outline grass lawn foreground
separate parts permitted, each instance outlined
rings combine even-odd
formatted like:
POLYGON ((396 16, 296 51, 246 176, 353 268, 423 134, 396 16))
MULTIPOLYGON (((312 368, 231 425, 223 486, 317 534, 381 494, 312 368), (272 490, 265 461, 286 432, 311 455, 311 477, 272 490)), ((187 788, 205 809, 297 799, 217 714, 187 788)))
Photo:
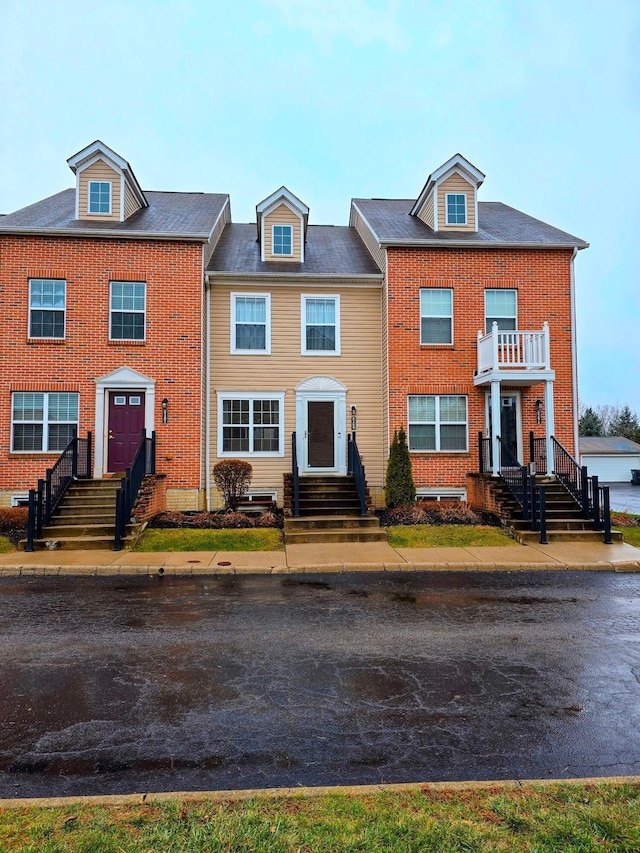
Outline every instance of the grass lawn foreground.
POLYGON ((498 785, 480 790, 434 790, 426 786, 409 791, 362 794, 338 793, 318 796, 262 797, 224 801, 149 801, 143 804, 103 806, 80 804, 52 808, 12 807, 0 810, 0 851, 15 853, 55 853, 74 850, 95 853, 130 853, 208 851, 278 853, 369 853, 382 850, 392 853, 456 853, 460 851, 494 851, 508 853, 627 853, 640 849, 640 784, 556 784, 505 789, 498 785))
POLYGON ((517 544, 513 539, 495 527, 478 525, 444 524, 446 525, 420 525, 396 526, 388 528, 389 532, 389 540, 392 547, 411 548, 451 547, 505 546, 517 544))
POLYGON ((191 551, 275 551, 283 549, 282 531, 274 528, 254 529, 203 529, 147 528, 134 550, 140 552, 155 552, 170 551, 174 552, 191 551))

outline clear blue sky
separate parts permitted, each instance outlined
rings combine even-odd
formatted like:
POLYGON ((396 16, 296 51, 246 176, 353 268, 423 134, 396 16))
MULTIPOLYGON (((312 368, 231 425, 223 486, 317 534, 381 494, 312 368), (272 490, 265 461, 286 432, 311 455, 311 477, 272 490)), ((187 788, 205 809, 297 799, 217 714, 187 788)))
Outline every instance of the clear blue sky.
POLYGON ((640 415, 640 50, 640 2, 636 0, 441 0, 152 0, 105 0, 96 4, 71 0, 0 0, 0 212, 9 212, 74 184, 65 159, 98 137, 128 160, 144 189, 229 192, 234 221, 254 221, 256 203, 284 183, 310 206, 312 223, 346 224, 352 196, 416 197, 429 172, 459 151, 487 175, 479 199, 502 201, 591 242, 576 260, 580 398, 588 405, 627 403, 640 415))

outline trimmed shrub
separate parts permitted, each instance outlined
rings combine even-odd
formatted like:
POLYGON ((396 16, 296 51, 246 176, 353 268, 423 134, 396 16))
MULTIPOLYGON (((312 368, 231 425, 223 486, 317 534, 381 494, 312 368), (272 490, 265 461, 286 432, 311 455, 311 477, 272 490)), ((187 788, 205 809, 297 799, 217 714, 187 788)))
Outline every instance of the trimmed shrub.
POLYGON ((415 501, 416 491, 412 475, 411 461, 404 429, 395 430, 388 458, 385 483, 385 491, 386 507, 392 508, 410 504, 415 501))
POLYGON ((9 508, 0 508, 0 534, 8 539, 16 547, 19 541, 26 538, 27 530, 28 508, 24 507, 11 507, 9 508))
POLYGON ((469 525, 491 524, 495 523, 495 519, 488 520, 475 512, 465 503, 458 502, 421 502, 388 509, 383 520, 387 526, 410 525, 448 525, 452 524, 469 525))
POLYGON ((243 513, 227 511, 221 512, 197 512, 193 513, 173 511, 166 511, 156 515, 149 523, 149 527, 161 529, 250 529, 255 527, 264 528, 281 528, 283 524, 282 512, 267 512, 254 516, 243 513))
POLYGON ((228 459, 217 463, 213 469, 213 475, 216 486, 223 494, 226 507, 232 511, 236 510, 247 490, 252 478, 252 465, 244 460, 228 459))
POLYGON ((611 511, 611 524, 615 527, 625 527, 627 528, 640 527, 640 516, 631 515, 626 513, 611 511))

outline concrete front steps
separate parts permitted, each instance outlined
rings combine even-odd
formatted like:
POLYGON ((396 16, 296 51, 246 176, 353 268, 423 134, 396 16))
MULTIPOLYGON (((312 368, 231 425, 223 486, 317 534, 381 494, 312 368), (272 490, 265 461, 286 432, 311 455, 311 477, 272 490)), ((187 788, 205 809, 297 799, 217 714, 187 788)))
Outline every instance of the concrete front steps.
MULTIPOLYGON (((54 513, 48 526, 42 529, 42 537, 34 542, 35 549, 56 549, 73 550, 112 549, 114 544, 115 530, 116 493, 120 486, 120 478, 109 478, 92 480, 78 480, 71 483, 54 513)), ((126 548, 134 541, 138 526, 130 523, 121 545, 126 548)), ((24 541, 19 546, 24 549, 24 541)))
POLYGON ((299 497, 300 516, 285 519, 284 531, 286 544, 334 542, 368 542, 387 541, 387 531, 380 528, 379 519, 374 516, 362 516, 355 480, 352 476, 328 476, 315 475, 301 477, 299 481, 300 490, 299 497))
MULTIPOLYGON (((545 486, 547 530, 547 539, 549 543, 567 542, 580 543, 597 542, 602 543, 604 535, 602 531, 596 531, 592 520, 583 518, 581 509, 562 485, 553 477, 538 475, 537 484, 545 486)), ((520 508, 504 483, 500 488, 500 498, 503 509, 507 510, 516 540, 522 544, 540 543, 540 532, 531 530, 531 523, 523 519, 520 508)), ((619 532, 612 531, 612 542, 620 542, 624 539, 619 532)))

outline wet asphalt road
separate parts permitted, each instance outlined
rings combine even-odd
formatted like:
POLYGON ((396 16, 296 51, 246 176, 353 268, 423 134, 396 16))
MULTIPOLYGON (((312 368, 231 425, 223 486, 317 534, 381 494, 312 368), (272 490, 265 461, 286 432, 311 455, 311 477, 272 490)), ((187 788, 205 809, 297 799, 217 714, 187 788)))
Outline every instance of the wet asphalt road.
POLYGON ((0 797, 416 781, 640 774, 640 576, 608 573, 546 573, 281 576, 198 578, 7 578, 0 581, 0 797))

